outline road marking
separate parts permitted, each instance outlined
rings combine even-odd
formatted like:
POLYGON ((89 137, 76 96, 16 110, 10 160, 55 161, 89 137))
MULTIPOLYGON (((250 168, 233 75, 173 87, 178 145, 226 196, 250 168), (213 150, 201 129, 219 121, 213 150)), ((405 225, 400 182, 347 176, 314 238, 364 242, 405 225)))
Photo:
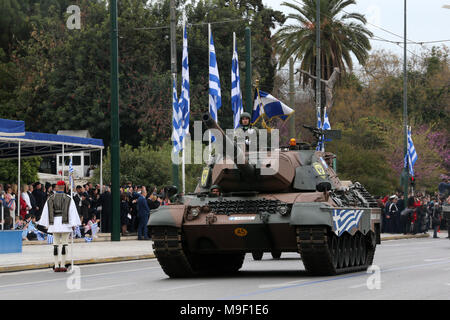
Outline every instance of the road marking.
MULTIPOLYGON (((45 280, 41 281, 28 282, 24 283, 18 283, 0 286, 0 290, 2 288, 19 287, 18 286, 30 285, 46 283, 51 282, 62 281, 66 281, 68 277, 64 277, 62 278, 45 280)), ((128 272, 133 272, 146 270, 155 269, 160 269, 159 265, 158 267, 143 268, 137 269, 124 270, 113 272, 102 273, 87 275, 81 275, 81 279, 91 277, 101 276, 114 274, 128 272)), ((68 276, 71 273, 67 273, 68 276)))
POLYGON ((194 287, 206 285, 209 283, 198 283, 200 284, 195 284, 180 286, 168 288, 161 289, 158 291, 169 291, 173 290, 184 289, 194 287))
POLYGON ((100 287, 92 288, 88 289, 84 289, 72 290, 66 291, 66 293, 75 293, 79 292, 94 291, 102 290, 107 289, 118 287, 130 286, 134 284, 117 284, 119 285, 115 285, 100 287))
POLYGON ((262 288, 270 288, 281 287, 295 284, 297 283, 307 281, 305 280, 295 280, 297 281, 284 282, 286 283, 270 284, 260 285, 257 287, 262 288))
MULTIPOLYGON (((348 287, 351 289, 355 289, 363 287, 367 287, 367 283, 363 283, 363 284, 356 285, 348 287)), ((380 284, 384 282, 385 281, 380 281, 380 284)))
POLYGON ((450 257, 446 257, 444 258, 427 259, 424 259, 425 262, 430 262, 441 261, 445 260, 450 259, 450 257))

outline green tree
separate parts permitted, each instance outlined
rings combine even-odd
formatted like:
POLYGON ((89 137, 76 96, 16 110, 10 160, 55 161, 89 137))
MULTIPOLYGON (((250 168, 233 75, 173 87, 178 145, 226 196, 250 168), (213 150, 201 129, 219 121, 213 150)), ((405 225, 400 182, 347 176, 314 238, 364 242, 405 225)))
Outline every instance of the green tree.
MULTIPOLYGON (((320 32, 322 74, 321 79, 328 79, 336 66, 344 74, 347 69, 352 70, 353 66, 351 54, 355 56, 359 63, 363 65, 368 56, 368 52, 371 48, 369 38, 373 34, 363 26, 366 22, 364 15, 357 13, 346 13, 345 8, 350 5, 355 4, 355 0, 320 0, 320 32)), ((279 66, 284 66, 292 56, 295 60, 301 60, 301 69, 316 76, 316 33, 315 29, 316 23, 316 0, 301 0, 302 5, 285 2, 281 4, 296 11, 286 17, 294 20, 294 24, 286 25, 279 29, 275 35, 275 41, 276 51, 279 55, 279 66)), ((302 78, 304 84, 308 84, 311 80, 304 74, 302 78)))
MULTIPOLYGON (((21 184, 25 183, 28 184, 36 182, 38 179, 37 175, 39 166, 43 158, 37 157, 21 160, 21 184)), ((18 179, 18 160, 0 160, 0 183, 17 183, 18 179)))

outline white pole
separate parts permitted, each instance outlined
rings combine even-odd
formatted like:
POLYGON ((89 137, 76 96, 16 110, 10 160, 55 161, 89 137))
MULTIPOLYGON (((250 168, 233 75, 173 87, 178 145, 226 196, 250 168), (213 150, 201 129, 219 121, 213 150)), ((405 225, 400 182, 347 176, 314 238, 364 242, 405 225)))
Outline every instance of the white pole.
POLYGON ((186 143, 185 145, 186 134, 183 139, 183 143, 182 158, 182 188, 183 196, 185 193, 185 147, 186 143))
POLYGON ((64 143, 62 146, 62 175, 61 173, 62 177, 63 182, 64 180, 64 173, 65 165, 64 150, 64 143))
POLYGON ((100 149, 100 193, 103 193, 103 164, 102 160, 103 154, 103 149, 100 149))
MULTIPOLYGON (((73 246, 74 230, 72 226, 71 241, 71 270, 73 270, 74 261, 73 254, 73 246)), ((71 174, 69 171, 69 178, 70 192, 71 202, 73 202, 73 190, 72 186, 74 177, 72 172, 71 174)), ((72 159, 74 154, 70 153, 70 163, 72 163, 72 168, 73 166, 72 159)), ((70 167, 69 170, 70 172, 70 167)))
MULTIPOLYGON (((17 197, 17 201, 18 205, 17 206, 18 212, 18 216, 20 216, 20 200, 21 192, 20 188, 21 164, 21 143, 19 140, 18 149, 18 186, 17 197)), ((13 226, 15 223, 15 215, 14 213, 13 220, 13 226)))

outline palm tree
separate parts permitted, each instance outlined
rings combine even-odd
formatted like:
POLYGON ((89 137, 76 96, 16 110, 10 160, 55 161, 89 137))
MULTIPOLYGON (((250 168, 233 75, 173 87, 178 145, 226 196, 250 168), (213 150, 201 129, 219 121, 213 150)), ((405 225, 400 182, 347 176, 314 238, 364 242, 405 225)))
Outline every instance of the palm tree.
MULTIPOLYGON (((321 48, 321 79, 329 79, 335 67, 340 69, 341 75, 346 73, 347 69, 352 70, 353 66, 351 54, 352 52, 360 64, 364 64, 368 56, 368 52, 371 48, 369 40, 373 35, 369 30, 364 27, 366 20, 362 14, 345 12, 344 9, 351 4, 355 4, 355 0, 320 0, 320 11, 321 15, 320 24, 321 34, 320 38, 321 48)), ((294 19, 297 23, 281 27, 274 37, 276 54, 279 54, 279 61, 280 67, 284 66, 292 56, 295 60, 301 60, 301 69, 316 76, 316 33, 315 29, 316 19, 316 0, 301 0, 302 5, 284 2, 281 4, 298 12, 288 14, 287 19, 294 19)), ((301 79, 304 85, 308 84, 310 79, 307 75, 303 74, 301 79)))

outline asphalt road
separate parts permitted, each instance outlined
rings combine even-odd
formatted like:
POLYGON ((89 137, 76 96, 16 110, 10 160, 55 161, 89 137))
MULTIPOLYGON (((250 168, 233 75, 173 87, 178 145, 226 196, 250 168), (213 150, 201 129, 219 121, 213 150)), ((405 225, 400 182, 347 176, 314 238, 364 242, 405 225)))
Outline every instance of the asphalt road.
POLYGON ((265 254, 262 261, 253 261, 251 255, 247 255, 242 269, 237 275, 231 277, 184 279, 170 279, 163 272, 156 259, 139 261, 80 266, 78 270, 72 274, 56 273, 50 270, 40 270, 0 274, 0 300, 73 299, 105 300, 118 299, 185 300, 252 300, 357 299, 409 299, 450 299, 450 240, 443 238, 439 239, 426 238, 388 241, 377 246, 374 262, 376 273, 361 272, 330 277, 312 277, 307 275, 298 254, 284 253, 280 260, 273 260, 269 254, 265 254))

